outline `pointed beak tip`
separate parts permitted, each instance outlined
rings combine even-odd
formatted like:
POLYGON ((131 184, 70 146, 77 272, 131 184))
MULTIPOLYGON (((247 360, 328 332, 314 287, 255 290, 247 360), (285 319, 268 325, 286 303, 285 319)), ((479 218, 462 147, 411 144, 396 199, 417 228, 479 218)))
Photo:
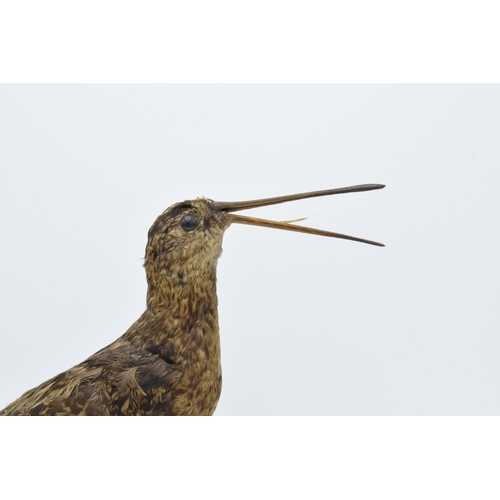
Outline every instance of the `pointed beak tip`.
POLYGON ((352 186, 327 190, 310 192, 269 198, 239 202, 213 202, 216 209, 227 214, 227 219, 230 223, 236 223, 267 227, 276 229, 280 229, 318 235, 333 237, 366 243, 378 246, 386 246, 380 243, 371 241, 342 234, 320 230, 292 224, 303 219, 279 222, 251 217, 235 215, 231 212, 283 203, 302 199, 328 195, 367 191, 384 188, 386 184, 364 184, 362 185, 352 186))

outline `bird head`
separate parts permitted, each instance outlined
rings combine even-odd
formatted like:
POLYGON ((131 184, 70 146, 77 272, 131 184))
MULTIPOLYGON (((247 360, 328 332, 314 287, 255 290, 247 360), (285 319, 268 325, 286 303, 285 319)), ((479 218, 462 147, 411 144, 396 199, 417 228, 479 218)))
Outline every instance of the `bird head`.
POLYGON ((222 250, 222 241, 225 230, 233 223, 252 225, 344 239, 380 246, 385 246, 377 242, 333 232, 298 225, 294 223, 300 220, 279 222, 234 214, 237 211, 314 197, 380 189, 386 186, 379 184, 367 184, 356 186, 255 200, 239 202, 218 202, 205 198, 201 198, 174 204, 159 216, 149 231, 146 252, 145 265, 149 284, 175 276, 176 282, 169 285, 174 287, 193 285, 193 280, 197 282, 215 281, 215 271, 217 262, 222 250))
POLYGON ((197 270, 202 274, 205 269, 209 269, 211 264, 215 265, 222 251, 222 240, 224 232, 231 223, 227 213, 220 210, 212 200, 205 198, 199 198, 194 200, 189 200, 172 205, 158 217, 150 229, 148 235, 148 243, 146 249, 146 262, 157 262, 167 271, 171 271, 177 268, 197 270))

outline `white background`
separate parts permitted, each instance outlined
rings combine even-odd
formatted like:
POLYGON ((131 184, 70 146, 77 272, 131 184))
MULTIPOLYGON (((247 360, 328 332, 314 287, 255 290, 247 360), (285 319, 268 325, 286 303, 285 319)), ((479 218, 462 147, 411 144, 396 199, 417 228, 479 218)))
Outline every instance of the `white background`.
POLYGON ((219 201, 242 200, 371 182, 386 183, 385 190, 297 202, 251 211, 255 215, 278 220, 310 216, 303 224, 382 241, 387 248, 248 226, 233 226, 226 232, 218 276, 223 364, 223 391, 217 415, 486 415, 500 412, 499 379, 500 236, 495 222, 500 211, 500 85, 11 85, 2 87, 0 129, 2 159, 0 216, 3 244, 0 249, 2 322, 1 352, 8 353, 0 367, 1 405, 9 403, 24 391, 80 361, 121 335, 144 309, 146 285, 142 262, 147 232, 157 215, 174 202, 203 195, 219 201))
MULTIPOLYGON (((498 280, 496 219, 498 212, 497 87, 353 88, 250 90, 204 90, 165 91, 15 88, 0 87, 0 157, 2 217, 2 366, 1 392, 5 405, 27 388, 70 366, 122 333, 144 308, 145 282, 141 264, 148 226, 169 203, 201 194, 231 200, 365 182, 386 182, 384 191, 305 201, 252 213, 284 219, 310 214, 309 224, 386 242, 386 249, 243 226, 228 229, 218 272, 225 388, 216 414, 252 413, 352 413, 498 414, 498 339, 498 280), (250 356, 255 334, 267 343, 255 362, 250 356)), ((497 4, 491 0, 397 2, 256 0, 250 3, 225 0, 173 2, 26 0, 2 3, 0 15, 0 82, 41 82, 499 82, 497 4)), ((3 490, 26 496, 49 488, 54 499, 77 493, 135 498, 139 495, 238 498, 312 497, 317 498, 498 498, 499 417, 377 417, 268 418, 198 419, 6 419, 1 421, 3 490)))

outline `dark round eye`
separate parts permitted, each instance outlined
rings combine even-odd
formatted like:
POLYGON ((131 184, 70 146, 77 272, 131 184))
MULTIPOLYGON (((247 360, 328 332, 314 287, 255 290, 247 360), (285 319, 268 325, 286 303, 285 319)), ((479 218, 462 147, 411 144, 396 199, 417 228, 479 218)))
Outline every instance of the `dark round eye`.
POLYGON ((185 215, 182 219, 180 224, 181 228, 185 231, 188 232, 192 231, 197 227, 198 223, 197 219, 192 215, 185 215))

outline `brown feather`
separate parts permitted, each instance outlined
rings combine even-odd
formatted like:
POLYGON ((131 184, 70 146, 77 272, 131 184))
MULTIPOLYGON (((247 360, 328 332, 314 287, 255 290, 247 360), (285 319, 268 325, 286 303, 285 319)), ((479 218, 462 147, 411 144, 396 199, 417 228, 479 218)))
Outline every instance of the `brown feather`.
POLYGON ((173 205, 160 215, 149 230, 144 263, 148 285, 146 311, 119 339, 72 368, 28 391, 1 411, 0 415, 211 415, 215 410, 221 391, 220 347, 216 287, 216 265, 222 250, 223 233, 232 222, 256 225, 352 240, 379 246, 384 246, 379 243, 349 236, 295 225, 289 222, 278 222, 234 215, 227 212, 312 197, 384 188, 378 183, 246 202, 226 203, 202 198, 173 205))
POLYGON ((122 337, 77 365, 25 393, 1 411, 0 415, 211 415, 215 409, 221 390, 221 370, 216 288, 216 264, 221 251, 223 233, 229 224, 224 214, 214 215, 210 200, 199 199, 172 206, 159 217, 150 229, 146 249, 145 266, 148 283, 147 309, 122 337), (187 232, 180 227, 180 221, 185 214, 196 216, 199 230, 187 232))

